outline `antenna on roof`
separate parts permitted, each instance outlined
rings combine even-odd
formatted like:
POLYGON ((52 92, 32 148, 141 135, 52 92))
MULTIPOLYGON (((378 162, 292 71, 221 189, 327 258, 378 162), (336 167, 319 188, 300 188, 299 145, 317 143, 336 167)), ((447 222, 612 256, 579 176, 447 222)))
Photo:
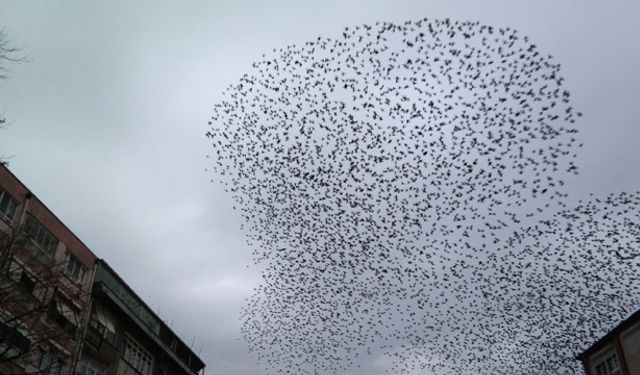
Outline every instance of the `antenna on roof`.
POLYGON ((204 345, 204 343, 202 343, 199 350, 198 351, 198 356, 200 356, 202 350, 204 345))

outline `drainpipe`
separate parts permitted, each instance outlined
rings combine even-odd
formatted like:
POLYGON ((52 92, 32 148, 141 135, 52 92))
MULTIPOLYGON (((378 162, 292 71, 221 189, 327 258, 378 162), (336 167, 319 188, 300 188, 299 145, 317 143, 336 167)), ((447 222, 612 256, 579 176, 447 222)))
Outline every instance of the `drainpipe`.
POLYGON ((76 368, 80 358, 80 355, 83 349, 84 345, 84 339, 86 335, 88 324, 91 314, 93 302, 92 294, 93 287, 95 280, 95 276, 97 268, 97 263, 94 263, 94 268, 89 281, 90 288, 89 289, 89 296, 88 300, 82 321, 81 331, 78 338, 74 355, 72 362, 71 371, 70 375, 76 374, 76 368))

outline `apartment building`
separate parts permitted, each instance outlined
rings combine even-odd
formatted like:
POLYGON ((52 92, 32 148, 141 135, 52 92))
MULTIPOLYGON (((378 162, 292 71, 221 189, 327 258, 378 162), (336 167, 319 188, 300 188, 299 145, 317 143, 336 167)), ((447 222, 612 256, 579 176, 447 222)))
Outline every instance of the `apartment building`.
POLYGON ((194 375, 202 373, 205 366, 202 361, 144 302, 105 261, 97 260, 92 296, 90 318, 86 328, 77 374, 88 375, 116 374, 121 375, 194 375))
POLYGON ((105 261, 99 258, 68 228, 15 176, 4 166, 0 164, 0 375, 26 374, 63 375, 193 375, 204 374, 204 363, 145 303, 105 261))
POLYGON ((66 226, 5 167, 1 165, 0 170, 0 374, 14 374, 41 373, 57 375, 70 373, 83 332, 83 319, 89 302, 96 256, 66 226))
POLYGON ((593 344, 577 357, 582 363, 586 375, 640 375, 640 309, 626 319, 604 336, 593 344))

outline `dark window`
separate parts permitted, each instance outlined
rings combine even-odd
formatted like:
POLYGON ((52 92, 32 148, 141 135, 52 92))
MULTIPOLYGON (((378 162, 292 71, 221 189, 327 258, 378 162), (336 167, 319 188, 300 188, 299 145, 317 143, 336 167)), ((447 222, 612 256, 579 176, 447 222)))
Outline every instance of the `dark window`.
POLYGON ((29 352, 31 345, 30 340, 17 328, 10 325, 11 324, 0 323, 0 351, 5 357, 9 358, 19 356, 29 352))
POLYGON ((50 304, 50 313, 53 319, 66 329, 72 332, 80 325, 80 313, 69 300, 59 293, 56 293, 50 304))
POLYGON ((115 344, 116 334, 115 322, 113 318, 110 313, 99 305, 95 304, 92 312, 90 321, 90 325, 102 338, 106 340, 112 344, 115 344))
POLYGON ((16 201, 11 198, 6 191, 0 189, 0 218, 9 222, 11 222, 13 219, 16 211, 17 205, 16 201))
POLYGON ((42 372, 42 373, 50 375, 61 375, 63 371, 65 362, 54 353, 45 350, 41 348, 40 351, 40 356, 38 366, 42 372))
POLYGON ((32 242, 47 256, 53 260, 58 241, 46 228, 30 215, 26 217, 24 228, 25 233, 30 237, 32 242))
POLYGON ((617 359, 616 353, 609 353, 601 357, 596 362, 596 375, 620 375, 621 373, 617 359))
POLYGON ((82 284, 84 280, 85 271, 79 260, 74 256, 69 253, 67 253, 65 257, 64 267, 64 271, 67 276, 74 281, 80 284, 82 284))
POLYGON ((33 294, 33 293, 35 289, 35 285, 36 283, 34 279, 29 276, 27 272, 23 270, 20 279, 20 284, 26 289, 29 294, 33 294))

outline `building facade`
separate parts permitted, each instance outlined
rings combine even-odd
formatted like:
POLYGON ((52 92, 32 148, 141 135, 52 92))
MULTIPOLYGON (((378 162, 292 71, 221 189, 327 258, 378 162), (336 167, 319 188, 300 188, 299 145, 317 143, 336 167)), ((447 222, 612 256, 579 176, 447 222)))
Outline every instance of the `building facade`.
POLYGON ((17 374, 40 373, 57 375, 70 373, 83 332, 83 319, 89 302, 96 257, 70 230, 5 167, 1 165, 0 170, 0 374, 17 374))
POLYGON ((204 364, 198 357, 144 302, 105 261, 97 260, 91 303, 91 313, 87 324, 76 374, 89 375, 117 374, 122 375, 195 375, 203 372, 204 364))
POLYGON ((581 361, 586 375, 640 375, 640 311, 637 311, 578 356, 577 359, 581 361))
POLYGON ((4 166, 0 164, 0 375, 27 374, 62 375, 196 375, 204 373, 204 363, 144 302, 105 261, 100 259, 4 166))

